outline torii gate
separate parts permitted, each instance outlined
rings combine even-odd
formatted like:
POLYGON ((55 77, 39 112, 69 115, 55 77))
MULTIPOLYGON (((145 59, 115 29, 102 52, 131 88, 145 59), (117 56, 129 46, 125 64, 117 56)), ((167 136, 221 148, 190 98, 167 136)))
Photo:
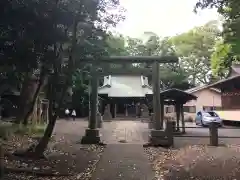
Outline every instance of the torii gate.
MULTIPOLYGON (((97 112, 98 90, 98 80, 99 76, 105 75, 114 74, 114 72, 98 72, 97 69, 99 65, 106 63, 120 64, 131 63, 152 63, 154 68, 149 73, 149 69, 141 70, 137 72, 130 72, 137 74, 147 74, 151 73, 153 80, 153 114, 154 128, 151 132, 151 136, 156 138, 150 138, 152 139, 156 139, 162 135, 163 123, 163 118, 161 110, 160 89, 160 85, 159 76, 160 78, 159 69, 159 63, 178 63, 178 57, 174 56, 161 56, 163 57, 155 56, 139 56, 141 57, 135 56, 131 57, 127 56, 122 57, 120 56, 115 56, 113 57, 101 57, 100 59, 92 58, 86 58, 81 60, 81 63, 88 63, 92 64, 91 73, 92 76, 91 81, 91 91, 92 89, 91 98, 91 102, 90 106, 91 110, 88 129, 86 129, 85 135, 80 142, 83 144, 96 144, 100 143, 99 129, 97 129, 97 112)), ((122 74, 127 73, 126 71, 122 70, 121 72, 122 74)))

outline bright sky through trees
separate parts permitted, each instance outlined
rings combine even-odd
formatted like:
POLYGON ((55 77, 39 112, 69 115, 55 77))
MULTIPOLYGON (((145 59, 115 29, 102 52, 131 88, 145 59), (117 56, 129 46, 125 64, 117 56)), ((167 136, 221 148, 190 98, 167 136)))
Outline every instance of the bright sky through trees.
POLYGON ((195 26, 199 26, 204 24, 211 20, 215 20, 219 18, 217 13, 215 9, 210 9, 204 10, 196 14, 192 11, 197 0, 121 0, 121 5, 127 10, 126 15, 125 21, 119 24, 116 31, 122 34, 127 35, 133 37, 137 37, 141 36, 144 32, 148 31, 153 32, 160 36, 170 36, 187 31, 195 26))

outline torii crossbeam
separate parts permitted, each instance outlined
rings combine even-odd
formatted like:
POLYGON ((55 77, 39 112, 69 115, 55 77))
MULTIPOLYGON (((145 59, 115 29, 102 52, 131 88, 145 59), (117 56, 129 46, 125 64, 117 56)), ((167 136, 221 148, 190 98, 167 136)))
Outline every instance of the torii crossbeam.
MULTIPOLYGON (((152 73, 153 83, 153 110, 154 114, 153 118, 155 126, 154 127, 155 131, 160 131, 163 127, 163 120, 161 114, 161 110, 160 89, 160 85, 159 76, 160 78, 159 69, 159 63, 178 63, 178 57, 174 56, 133 56, 135 57, 129 56, 114 56, 110 57, 102 57, 97 59, 92 57, 84 58, 86 59, 81 59, 81 63, 88 63, 93 65, 91 71, 92 75, 91 84, 92 93, 91 100, 91 113, 89 123, 89 129, 86 130, 86 133, 82 140, 82 143, 87 144, 95 144, 100 142, 99 132, 96 127, 97 121, 97 109, 98 87, 98 79, 99 75, 97 71, 97 67, 101 66, 102 64, 109 63, 115 64, 136 63, 152 63, 153 65, 152 73)), ((105 72, 101 72, 103 75, 105 72)), ((107 74, 112 72, 106 72, 107 74)), ((155 134, 157 133, 152 133, 155 134)))

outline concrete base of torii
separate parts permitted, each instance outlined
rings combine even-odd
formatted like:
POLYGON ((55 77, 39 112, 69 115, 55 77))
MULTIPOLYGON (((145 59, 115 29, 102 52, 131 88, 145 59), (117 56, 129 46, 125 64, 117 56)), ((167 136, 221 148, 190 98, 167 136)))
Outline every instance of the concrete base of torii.
POLYGON ((153 129, 150 131, 149 140, 149 144, 155 146, 159 146, 168 147, 173 146, 174 142, 173 141, 173 122, 170 121, 166 123, 166 130, 159 130, 153 129))
POLYGON ((166 134, 167 133, 163 130, 151 130, 150 133, 149 138, 149 142, 151 145, 162 146, 167 146, 169 144, 168 141, 166 134))
POLYGON ((99 133, 99 129, 86 129, 85 134, 86 135, 82 137, 81 144, 99 144, 101 141, 99 133))

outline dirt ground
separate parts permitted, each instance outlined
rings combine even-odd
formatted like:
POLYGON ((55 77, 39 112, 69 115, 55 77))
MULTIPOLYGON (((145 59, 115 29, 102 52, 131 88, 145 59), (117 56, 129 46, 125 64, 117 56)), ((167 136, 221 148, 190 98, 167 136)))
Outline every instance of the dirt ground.
POLYGON ((4 146, 5 150, 5 159, 4 163, 6 167, 14 169, 24 169, 30 172, 26 173, 7 173, 3 180, 41 180, 52 179, 56 180, 59 179, 63 180, 65 179, 69 180, 74 179, 90 179, 92 172, 96 167, 97 162, 98 162, 103 151, 103 147, 94 145, 82 145, 78 142, 81 140, 81 137, 84 133, 84 129, 82 128, 77 131, 72 131, 71 127, 73 127, 75 122, 69 122, 59 121, 56 125, 53 137, 46 152, 47 160, 29 160, 15 157, 10 155, 14 150, 19 149, 24 149, 37 140, 25 136, 23 137, 18 137, 14 136, 10 138, 4 146), (42 175, 37 175, 34 171, 39 173, 42 175))
POLYGON ((156 179, 161 180, 214 180, 212 179, 221 180, 236 180, 240 178, 240 146, 236 145, 217 147, 212 147, 204 145, 196 145, 194 146, 187 146, 183 148, 177 149, 171 149, 167 150, 162 148, 149 148, 145 149, 153 168, 155 172, 156 179))

